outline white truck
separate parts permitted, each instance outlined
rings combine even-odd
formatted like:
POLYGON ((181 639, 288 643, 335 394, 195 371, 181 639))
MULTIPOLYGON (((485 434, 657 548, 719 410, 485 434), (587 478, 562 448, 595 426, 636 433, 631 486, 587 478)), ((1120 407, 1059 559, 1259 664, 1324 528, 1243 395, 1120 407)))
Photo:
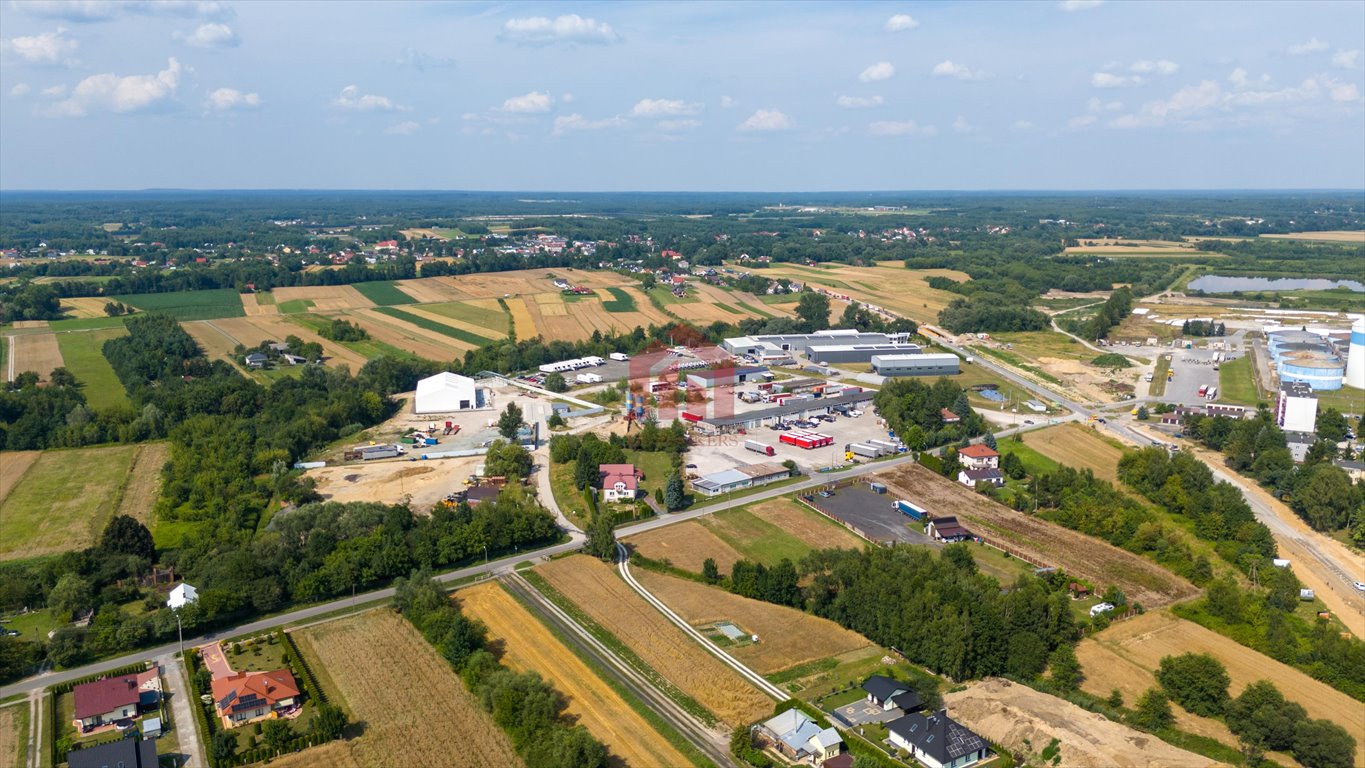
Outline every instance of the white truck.
POLYGON ((767 456, 771 456, 775 455, 775 451, 773 447, 756 440, 744 440, 744 449, 751 451, 767 456))

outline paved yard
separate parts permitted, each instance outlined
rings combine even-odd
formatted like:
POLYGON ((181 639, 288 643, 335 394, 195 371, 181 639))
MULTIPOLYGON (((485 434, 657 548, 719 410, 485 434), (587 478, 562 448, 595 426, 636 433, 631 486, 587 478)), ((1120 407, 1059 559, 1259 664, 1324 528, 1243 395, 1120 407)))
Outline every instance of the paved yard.
POLYGON ((852 727, 869 723, 884 723, 901 717, 904 713, 898 708, 884 710, 879 706, 873 704, 864 699, 835 709, 834 713, 840 719, 852 727))
POLYGON ((891 495, 874 494, 862 484, 836 490, 833 496, 827 498, 816 495, 812 500, 818 507, 851 524, 868 536, 879 542, 895 542, 937 545, 931 538, 909 527, 913 520, 891 508, 895 500, 891 495))
POLYGON ((228 662, 224 651, 220 643, 212 643, 201 648, 203 659, 213 678, 216 679, 233 675, 234 671, 228 662))

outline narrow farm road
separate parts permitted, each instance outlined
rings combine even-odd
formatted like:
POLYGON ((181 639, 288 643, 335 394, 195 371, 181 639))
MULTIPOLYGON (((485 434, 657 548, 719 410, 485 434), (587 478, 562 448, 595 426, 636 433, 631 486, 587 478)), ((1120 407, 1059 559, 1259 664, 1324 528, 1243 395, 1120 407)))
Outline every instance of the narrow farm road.
POLYGON ((202 736, 192 712, 189 688, 184 665, 179 658, 170 653, 155 660, 164 672, 163 676, 167 687, 165 693, 170 701, 176 734, 180 750, 185 759, 181 765, 185 768, 202 768, 206 766, 202 736))

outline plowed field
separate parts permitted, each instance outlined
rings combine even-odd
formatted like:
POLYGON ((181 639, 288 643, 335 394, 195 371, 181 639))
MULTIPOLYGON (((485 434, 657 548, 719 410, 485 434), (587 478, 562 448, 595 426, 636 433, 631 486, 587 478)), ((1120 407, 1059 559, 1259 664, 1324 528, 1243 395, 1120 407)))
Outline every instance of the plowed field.
POLYGON ((583 554, 540 565, 537 571, 597 622, 628 646, 646 663, 731 726, 752 722, 772 711, 773 701, 704 650, 623 582, 611 566, 583 554))
POLYGON ((408 768, 419 764, 474 768, 524 765, 508 740, 446 662, 404 619, 387 609, 379 609, 297 631, 294 636, 327 691, 346 708, 352 721, 365 723, 363 735, 342 745, 325 747, 334 761, 308 760, 309 750, 300 754, 295 765, 352 765, 367 768, 408 768))
POLYGON ((759 635, 759 642, 728 650, 733 656, 758 673, 766 675, 804 663, 853 651, 873 645, 866 638, 831 621, 790 608, 735 595, 719 588, 641 569, 632 569, 637 579, 652 593, 691 624, 698 627, 728 620, 750 635, 759 635))
POLYGON ((1152 562, 1099 540, 1032 516, 1013 511, 921 466, 908 464, 873 477, 895 487, 899 496, 925 507, 934 516, 956 515, 968 529, 992 543, 1003 545, 1036 561, 1059 567, 1098 586, 1115 584, 1130 597, 1149 608, 1160 607, 1198 594, 1198 588, 1152 562))
POLYGON ((348 285, 339 286, 306 286, 277 288, 273 289, 277 304, 298 300, 308 300, 313 302, 313 310, 317 312, 362 308, 375 306, 372 302, 353 287, 348 285))
POLYGON ((627 765, 648 768, 655 766, 685 766, 688 761, 612 690, 599 676, 568 649, 536 618, 497 583, 490 582, 458 592, 456 596, 465 612, 487 624, 492 635, 502 642, 502 662, 514 670, 537 672, 567 699, 567 712, 573 716, 627 765))

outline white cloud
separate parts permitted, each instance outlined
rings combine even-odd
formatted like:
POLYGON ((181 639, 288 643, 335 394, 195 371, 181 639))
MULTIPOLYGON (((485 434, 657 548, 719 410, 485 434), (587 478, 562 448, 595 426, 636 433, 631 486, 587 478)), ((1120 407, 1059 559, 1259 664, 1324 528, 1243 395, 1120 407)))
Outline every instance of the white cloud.
POLYGON ((721 108, 726 109, 732 108, 737 105, 737 101, 728 95, 721 95, 719 104, 721 108))
POLYGON ((17 98, 21 98, 29 94, 32 88, 26 83, 19 83, 11 88, 10 93, 11 97, 17 98))
POLYGON ((864 82, 873 82, 885 80, 891 78, 895 73, 895 68, 890 62, 880 62, 869 66, 860 73, 859 79, 864 82))
POLYGON ((683 119, 681 120, 662 120, 657 123, 657 127, 661 130, 667 132, 677 132, 695 129, 701 126, 701 122, 694 119, 683 119))
POLYGON ((964 116, 959 115, 955 119, 952 125, 954 132, 959 133, 970 133, 974 131, 974 127, 970 124, 964 116))
POLYGON ((419 123, 412 121, 403 121, 387 127, 384 132, 389 135, 396 135, 407 136, 415 133, 422 127, 419 123))
POLYGON ((1018 130, 1031 130, 1034 126, 1033 122, 1026 120, 1019 120, 1014 123, 1014 128, 1018 130))
POLYGON ((233 47, 238 45, 238 39, 235 33, 228 25, 220 23, 206 23, 199 26, 191 34, 175 33, 174 38, 192 47, 203 48, 214 48, 233 47))
POLYGON ((68 90, 66 86, 61 84, 47 87, 41 91, 42 96, 49 98, 60 98, 65 96, 68 90))
POLYGON ((42 65, 75 65, 74 53, 78 47, 78 42, 66 36, 66 29, 59 27, 54 31, 28 36, 20 36, 0 41, 0 51, 6 58, 13 57, 29 64, 42 65))
POLYGON ((410 67, 420 72, 424 72, 430 69, 445 69, 457 67, 455 58, 433 55, 412 47, 406 47, 401 50, 398 56, 393 61, 394 65, 410 67))
POLYGON ((938 77, 951 77, 963 80, 977 80, 982 79, 986 76, 980 72, 972 70, 965 65, 959 64, 950 60, 946 60, 934 66, 931 71, 931 74, 938 77))
POLYGON ((1330 100, 1337 102, 1356 102, 1361 100, 1361 96, 1358 88, 1354 84, 1331 80, 1327 80, 1325 84, 1328 89, 1330 100))
POLYGON ((885 24, 885 30, 895 32, 913 29, 919 26, 920 22, 908 15, 904 14, 898 14, 890 17, 885 24))
POLYGON ((572 92, 566 92, 561 95, 560 99, 561 103, 568 104, 573 103, 576 97, 572 92))
POLYGON ((555 100, 548 92, 540 92, 534 91, 524 95, 507 98, 498 110, 503 112, 529 114, 549 112, 555 100))
POLYGON ((759 109, 737 126, 736 130, 750 132, 775 131, 787 130, 793 127, 793 122, 788 116, 778 109, 759 109))
POLYGON ((884 103, 884 99, 879 95, 867 97, 850 96, 844 95, 838 97, 836 100, 837 105, 843 108, 850 109, 867 108, 880 106, 884 103))
POLYGON ((625 120, 619 116, 615 116, 598 120, 588 120, 582 114, 575 113, 570 115, 556 117, 553 124, 553 133, 557 136, 569 131, 580 130, 599 130, 627 125, 625 120))
POLYGON ((1282 121, 1314 116, 1311 105, 1325 101, 1340 103, 1356 103, 1362 99, 1358 86, 1323 75, 1306 78, 1297 85, 1278 87, 1270 85, 1267 77, 1253 82, 1240 67, 1227 78, 1234 84, 1233 90, 1227 91, 1210 79, 1180 89, 1168 99, 1146 103, 1135 113, 1119 116, 1108 123, 1111 127, 1122 128, 1157 127, 1165 125, 1204 126, 1226 122, 1241 124, 1251 121, 1282 121))
POLYGON ((1327 50, 1330 46, 1325 42, 1313 37, 1308 42, 1291 45, 1286 50, 1292 55, 1303 55, 1321 52, 1327 50))
POLYGON ((607 44, 618 42, 621 38, 608 24, 573 14, 559 16, 553 19, 541 16, 509 19, 503 26, 502 38, 515 42, 533 45, 544 45, 558 43, 607 44))
POLYGON ((367 94, 362 95, 356 85, 348 85, 342 89, 339 95, 333 102, 334 106, 343 109, 355 111, 393 111, 401 108, 387 97, 379 95, 367 94))
POLYGON ((1161 60, 1140 60, 1135 62, 1129 67, 1129 71, 1137 73, 1169 75, 1174 74, 1179 71, 1179 65, 1172 61, 1163 59, 1161 60))
POLYGON ((1072 12, 1093 9, 1103 4, 1103 0, 1059 0, 1057 6, 1059 10, 1066 12, 1072 12))
POLYGON ((176 58, 170 58, 165 69, 153 75, 119 76, 109 73, 90 76, 78 83, 72 91, 70 97, 53 105, 49 113, 60 116, 81 117, 93 112, 129 113, 149 110, 170 100, 176 95, 182 68, 176 58))
POLYGON ((1088 111, 1097 113, 1101 112, 1122 110, 1123 106, 1123 102, 1115 101, 1105 102, 1098 98, 1093 97, 1089 99, 1087 106, 1088 111))
POLYGON ((702 105, 698 103, 690 103, 682 100, 656 99, 645 98, 638 102, 631 111, 631 116, 645 118, 656 118, 694 115, 701 111, 702 105))
POLYGON ((909 135, 930 136, 936 134, 936 129, 932 126, 920 126, 913 119, 904 121, 877 121, 869 124, 869 133, 875 136, 904 136, 909 135))
POLYGON ((31 15, 83 23, 107 21, 124 16, 145 15, 214 18, 227 18, 234 15, 230 8, 215 0, 11 0, 11 5, 31 15))
POLYGON ((1095 72, 1091 78, 1091 85, 1096 88, 1116 88, 1143 84, 1143 78, 1136 76, 1125 76, 1117 75, 1107 72, 1095 72))
POLYGON ((240 109, 253 109, 259 106, 260 102, 258 93, 245 93, 237 89, 222 87, 210 92, 205 100, 205 106, 210 109, 218 111, 230 111, 240 109))
POLYGON ((1339 50, 1333 54, 1332 61, 1335 66, 1346 69, 1356 69, 1359 65, 1360 50, 1339 50))
POLYGON ((1096 116, 1087 114, 1071 118, 1067 123, 1067 127, 1074 130, 1086 127, 1096 122, 1096 116))

